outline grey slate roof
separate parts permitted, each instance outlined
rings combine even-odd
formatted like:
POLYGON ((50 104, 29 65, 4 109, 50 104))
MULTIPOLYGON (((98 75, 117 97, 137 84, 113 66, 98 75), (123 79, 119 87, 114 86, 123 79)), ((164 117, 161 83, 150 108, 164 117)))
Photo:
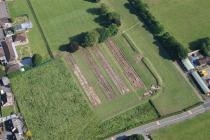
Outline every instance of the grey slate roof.
POLYGON ((2 28, 0 28, 0 42, 4 40, 5 37, 4 32, 2 28))

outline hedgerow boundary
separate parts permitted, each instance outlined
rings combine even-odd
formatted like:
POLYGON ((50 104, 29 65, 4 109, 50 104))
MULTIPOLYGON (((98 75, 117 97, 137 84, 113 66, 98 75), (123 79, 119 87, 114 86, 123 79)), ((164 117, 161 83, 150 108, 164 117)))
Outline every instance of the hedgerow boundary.
POLYGON ((45 35, 41 25, 37 17, 34 9, 30 1, 31 0, 26 0, 26 2, 29 8, 30 9, 36 23, 39 31, 41 35, 41 36, 43 39, 49 55, 53 60, 54 58, 54 56, 50 48, 50 46, 45 35))

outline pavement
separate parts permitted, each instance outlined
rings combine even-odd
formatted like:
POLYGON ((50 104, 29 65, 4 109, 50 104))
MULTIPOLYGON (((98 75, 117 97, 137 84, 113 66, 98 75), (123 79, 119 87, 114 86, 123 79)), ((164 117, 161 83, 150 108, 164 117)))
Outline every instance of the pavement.
POLYGON ((176 115, 172 116, 159 120, 143 125, 129 130, 116 135, 112 137, 107 139, 108 140, 121 140, 126 136, 128 136, 134 134, 142 134, 145 138, 145 140, 149 140, 149 139, 148 135, 153 131, 167 126, 181 122, 192 118, 209 110, 210 110, 210 100, 206 101, 202 104, 187 111, 176 115))

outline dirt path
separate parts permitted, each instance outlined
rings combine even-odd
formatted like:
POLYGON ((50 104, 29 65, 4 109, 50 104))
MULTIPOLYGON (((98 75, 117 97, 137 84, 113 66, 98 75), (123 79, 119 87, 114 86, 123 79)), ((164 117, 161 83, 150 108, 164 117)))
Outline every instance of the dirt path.
POLYGON ((125 94, 129 92, 130 91, 129 89, 119 76, 119 75, 116 74, 107 60, 99 49, 100 48, 96 48, 93 50, 95 50, 94 52, 97 58, 99 59, 107 73, 108 73, 109 76, 112 80, 120 92, 121 94, 125 94))
POLYGON ((100 69, 94 60, 92 55, 91 54, 88 49, 84 49, 86 50, 82 50, 83 54, 85 55, 87 59, 86 60, 87 62, 91 67, 96 75, 100 85, 104 92, 104 93, 108 100, 112 100, 114 97, 114 92, 112 88, 112 87, 101 73, 100 69))
POLYGON ((73 68, 73 71, 77 78, 81 86, 85 92, 88 98, 93 106, 97 106, 97 105, 101 104, 101 100, 100 99, 95 92, 94 88, 91 86, 89 84, 84 76, 81 71, 79 67, 76 63, 72 55, 70 54, 66 54, 68 55, 64 55, 66 56, 64 57, 67 63, 68 64, 72 67, 70 68, 73 68))
POLYGON ((136 88, 140 88, 144 87, 143 83, 138 75, 135 71, 132 66, 129 65, 126 59, 121 51, 114 43, 110 38, 106 43, 108 46, 110 50, 115 57, 116 59, 123 69, 125 74, 135 89, 136 88))

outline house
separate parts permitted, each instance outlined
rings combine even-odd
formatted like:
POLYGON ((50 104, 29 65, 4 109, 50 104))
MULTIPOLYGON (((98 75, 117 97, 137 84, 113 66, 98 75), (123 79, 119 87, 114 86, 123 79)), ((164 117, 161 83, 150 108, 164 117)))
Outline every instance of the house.
POLYGON ((16 25, 14 25, 11 23, 7 7, 6 2, 5 0, 0 0, 0 63, 6 66, 5 68, 7 72, 13 72, 21 68, 21 64, 18 60, 18 55, 16 50, 16 46, 22 45, 26 45, 29 42, 27 37, 26 32, 27 31, 33 27, 32 22, 28 21, 30 20, 24 21, 21 22, 23 23, 19 23, 16 25))
POLYGON ((12 41, 12 38, 6 38, 5 41, 2 41, 2 44, 4 51, 7 63, 10 64, 15 64, 18 57, 15 46, 14 45, 12 41))

